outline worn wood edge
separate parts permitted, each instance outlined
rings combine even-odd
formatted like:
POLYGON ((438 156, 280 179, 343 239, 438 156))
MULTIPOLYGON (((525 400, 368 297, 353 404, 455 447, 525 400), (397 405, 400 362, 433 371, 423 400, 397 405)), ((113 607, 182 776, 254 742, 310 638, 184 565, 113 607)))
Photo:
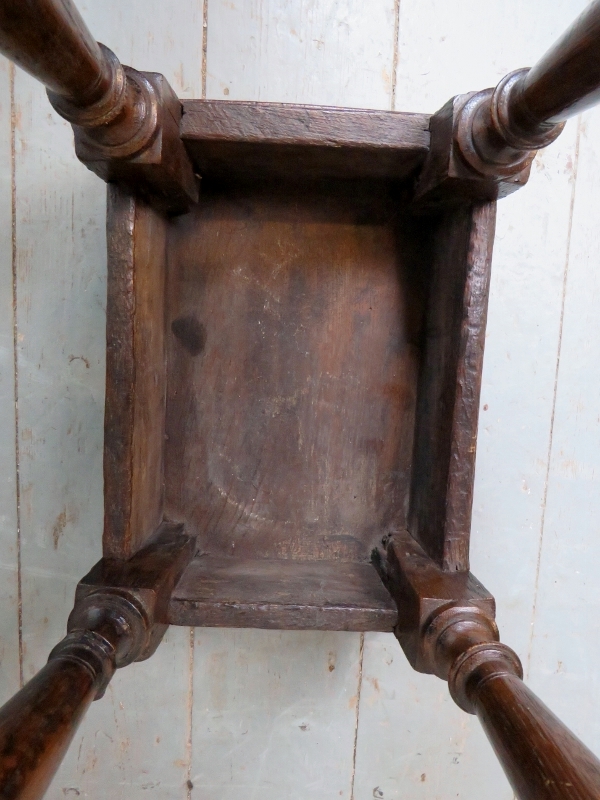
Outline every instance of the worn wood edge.
POLYGON ((197 553, 171 593, 167 619, 171 624, 205 627, 251 627, 273 629, 375 631, 392 631, 397 618, 394 601, 380 581, 376 566, 368 562, 329 561, 325 560, 311 561, 288 559, 245 559, 238 557, 214 557, 197 553))
POLYGON ((429 148, 429 115, 387 111, 314 106, 279 103, 257 103, 238 101, 201 100, 183 100, 183 114, 181 124, 181 135, 184 140, 194 141, 203 140, 209 141, 252 142, 265 144, 312 145, 331 147, 366 147, 374 149, 398 149, 421 151, 424 158, 429 148))
POLYGON ((103 549, 104 555, 125 559, 129 554, 126 543, 129 538, 131 510, 135 364, 134 359, 134 330, 133 241, 135 222, 135 199, 113 185, 109 185, 107 195, 107 273, 106 372, 106 389, 103 462, 104 480, 104 516, 103 549))
POLYGON ((129 555, 136 551, 154 532, 162 520, 164 495, 164 446, 167 370, 165 318, 167 223, 163 216, 144 203, 136 200, 133 265, 134 295, 134 349, 135 389, 132 448, 132 488, 129 555))
POLYGON ((444 539, 443 570, 469 570, 469 549, 476 457, 479 410, 491 272, 496 216, 496 201, 474 206, 467 258, 467 271, 463 302, 463 316, 460 333, 460 344, 452 427, 452 435, 446 506, 446 527, 444 539))
POLYGON ((149 333, 164 339, 164 285, 158 297, 152 284, 152 259, 162 260, 158 267, 163 279, 166 265, 166 230, 159 232, 163 240, 162 256, 156 252, 156 225, 166 226, 166 221, 148 205, 114 185, 109 185, 107 211, 107 322, 106 391, 104 437, 104 517, 103 552, 106 557, 127 559, 154 534, 162 519, 164 426, 166 398, 166 354, 163 346, 161 391, 161 365, 155 370, 152 365, 153 349, 149 333), (163 397, 153 404, 151 396, 158 385, 163 397), (151 419, 153 411, 162 416, 162 421, 151 419))
POLYGON ((289 630, 315 630, 372 632, 392 632, 398 615, 395 610, 380 610, 346 606, 306 606, 290 604, 258 603, 245 603, 239 604, 223 603, 195 602, 172 597, 169 605, 167 619, 169 624, 184 626, 208 627, 249 628, 289 630))
POLYGON ((448 571, 467 571, 469 567, 469 547, 479 403, 492 252, 495 226, 495 202, 447 210, 439 219, 432 254, 432 273, 422 368, 419 381, 415 443, 409 517, 409 530, 439 566, 448 571))

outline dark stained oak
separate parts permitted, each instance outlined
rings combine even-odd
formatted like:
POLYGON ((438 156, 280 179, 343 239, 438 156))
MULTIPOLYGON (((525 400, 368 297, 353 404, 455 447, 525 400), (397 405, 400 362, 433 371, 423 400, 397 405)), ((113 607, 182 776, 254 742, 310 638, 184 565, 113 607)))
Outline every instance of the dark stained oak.
POLYGON ((0 5, 0 47, 4 55, 40 81, 55 95, 66 98, 74 105, 82 108, 98 103, 113 91, 114 70, 113 65, 104 55, 99 44, 94 40, 72 0, 4 0, 0 5))
POLYGON ((194 212, 173 222, 169 233, 167 322, 168 362, 165 458, 165 516, 184 523, 205 553, 233 557, 367 562, 372 548, 389 526, 406 524, 426 284, 426 223, 414 219, 392 185, 351 182, 294 185, 204 185, 203 201, 194 212))
POLYGON ((535 695, 517 676, 510 674, 496 674, 480 686, 473 696, 474 709, 517 795, 520 800, 595 800, 600 796, 600 761, 535 695))
POLYGON ((66 637, 51 653, 47 666, 0 710, 0 797, 15 800, 41 799, 89 703, 102 695, 115 669, 152 655, 169 624, 394 632, 413 668, 445 679, 458 707, 478 716, 520 800, 591 800, 600 798, 600 761, 523 685, 521 664, 515 653, 499 641, 493 597, 469 571, 469 541, 479 402, 496 200, 525 184, 534 152, 557 138, 565 119, 600 99, 600 2, 594 2, 534 68, 509 73, 496 88, 453 98, 436 115, 206 100, 180 102, 162 75, 134 71, 93 38, 70 0, 0 0, 0 51, 47 85, 51 105, 74 126, 76 155, 109 184, 108 218, 107 378, 104 462, 105 496, 104 557, 79 583, 66 637), (198 177, 204 192, 198 205, 198 177))
POLYGON ((164 471, 163 463, 166 387, 166 354, 165 309, 167 220, 140 198, 135 199, 114 185, 108 190, 107 237, 107 358, 104 436, 104 554, 122 559, 130 557, 155 532, 163 518, 164 471))
POLYGON ((511 89, 509 100, 509 120, 522 136, 536 136, 550 125, 560 123, 594 105, 600 101, 600 61, 597 56, 600 39, 600 3, 596 0, 589 4, 571 26, 536 64, 519 78, 517 85, 511 89))
POLYGON ((53 649, 46 666, 0 709, 0 797, 4 800, 38 800, 43 797, 86 711, 93 700, 101 698, 115 670, 152 655, 166 631, 167 606, 171 592, 193 555, 195 543, 177 526, 163 526, 156 536, 130 560, 102 559, 78 585, 74 609, 69 618, 67 636, 53 649))
POLYGON ((495 202, 451 210, 442 215, 436 225, 431 261, 430 284, 424 331, 423 352, 416 416, 408 528, 430 554, 446 571, 469 570, 469 547, 480 392, 496 213, 495 202))
POLYGON ((104 679, 101 666, 105 663, 107 671, 112 672, 112 656, 109 646, 105 646, 104 662, 101 657, 104 640, 97 638, 96 650, 86 658, 83 648, 74 654, 66 653, 50 659, 47 665, 18 693, 0 709, 0 796, 5 800, 35 800, 42 798, 64 756, 81 720, 97 693, 104 679))
POLYGON ((264 178, 302 181, 313 178, 405 178, 421 165, 429 149, 429 115, 287 104, 208 100, 184 100, 181 135, 196 168, 204 178, 252 178, 257 174, 264 178))
POLYGON ((74 125, 76 152, 81 161, 104 180, 116 182, 145 197, 151 204, 168 213, 181 213, 198 199, 196 178, 179 136, 181 105, 163 76, 153 73, 142 73, 122 65, 111 51, 94 40, 71 0, 3 0, 0 4, 0 51, 48 87, 49 99, 56 111, 74 125))
MULTIPOLYGON (((389 629, 389 610, 379 608, 375 581, 369 579, 358 593, 359 575, 371 575, 370 552, 389 528, 410 524, 430 554, 449 569, 467 569, 479 386, 495 206, 470 207, 427 218, 412 216, 406 181, 290 178, 273 189, 268 182, 230 176, 206 178, 202 204, 189 214, 167 223, 145 204, 116 189, 110 193, 108 228, 107 389, 105 431, 105 556, 130 558, 163 518, 183 523, 219 573, 222 557, 237 559, 225 577, 213 579, 226 598, 203 593, 201 574, 193 569, 178 588, 171 619, 179 623, 351 629, 389 629), (326 575, 340 565, 335 613, 315 614, 315 594, 308 590, 306 561, 322 560, 326 575), (299 595, 281 604, 273 578, 281 559, 288 559, 289 579, 299 595)), ((278 131, 297 108, 277 107, 278 131)), ((341 110, 337 112, 339 131, 352 127, 341 110)), ((280 164, 294 167, 293 154, 279 152, 280 164)), ((232 133, 229 146, 244 146, 232 133)))
POLYGON ((495 208, 468 208, 443 218, 415 219, 394 182, 342 182, 279 185, 277 192, 257 184, 205 185, 201 207, 171 225, 169 238, 168 363, 165 462, 165 515, 185 523, 207 555, 252 558, 367 562, 372 548, 391 526, 406 526, 410 508, 421 538, 432 555, 451 569, 467 568, 479 383, 495 208))
POLYGON ((422 205, 430 207, 458 202, 465 199, 497 199, 516 190, 526 182, 535 151, 550 144, 561 132, 566 119, 598 102, 600 98, 600 0, 594 0, 554 46, 530 69, 520 69, 505 76, 494 90, 490 89, 453 98, 431 119, 431 148, 417 184, 416 197, 422 205))
POLYGON ((183 100, 182 137, 186 142, 253 142, 268 145, 318 146, 336 148, 368 148, 383 154, 390 150, 396 157, 403 152, 413 156, 426 154, 429 144, 428 127, 429 115, 373 110, 295 104, 202 99, 204 100, 183 100))
POLYGON ((172 593, 168 613, 168 622, 181 625, 232 627, 251 627, 296 630, 327 630, 392 631, 397 619, 396 608, 371 563, 325 560, 300 561, 293 559, 246 559, 227 556, 199 556, 190 563, 172 593))
POLYGON ((382 579, 396 602, 399 613, 395 633, 412 666, 420 672, 431 673, 447 681, 454 701, 466 712, 477 715, 519 800, 596 800, 600 795, 600 761, 539 699, 522 681, 523 673, 519 658, 510 648, 499 642, 493 599, 481 584, 468 573, 445 572, 431 560, 406 531, 397 531, 374 556, 382 579))

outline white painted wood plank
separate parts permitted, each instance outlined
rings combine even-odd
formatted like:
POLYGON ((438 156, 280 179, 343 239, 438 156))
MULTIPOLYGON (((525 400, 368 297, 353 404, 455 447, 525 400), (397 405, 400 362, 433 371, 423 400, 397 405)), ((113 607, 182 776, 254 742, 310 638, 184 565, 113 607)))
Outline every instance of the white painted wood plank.
MULTIPOLYGON (((76 582, 100 556, 102 525, 102 445, 103 433, 106 266, 104 185, 74 158, 71 129, 51 111, 43 89, 20 71, 16 77, 17 272, 22 519, 23 621, 26 679, 43 664, 51 647, 63 634, 76 582)), ((71 796, 148 797, 172 798, 185 796, 188 765, 189 634, 184 629, 171 631, 152 660, 119 673, 106 697, 92 708, 48 795, 51 800, 71 796)), ((112 47, 126 64, 163 71, 182 95, 197 95, 201 88, 202 0, 180 2, 175 15, 167 4, 155 2, 111 3, 82 3, 80 7, 94 34, 112 47)))
POLYGON ((150 797, 154 800, 182 800, 188 796, 190 693, 191 677, 189 629, 171 627, 154 655, 147 661, 132 665, 116 673, 104 698, 93 704, 73 741, 65 759, 46 796, 48 800, 62 800, 66 797, 105 798, 112 800, 127 800, 150 797))
POLYGON ((475 719, 459 710, 449 696, 446 684, 434 676, 420 674, 413 671, 392 634, 365 634, 362 686, 360 700, 354 799, 383 800, 448 800, 459 797, 465 800, 477 800, 484 796, 488 800, 508 800, 512 795, 501 769, 475 719))
POLYGON ((0 61, 0 607, 3 611, 0 615, 0 704, 7 699, 19 688, 19 635, 17 553, 18 537, 16 477, 17 465, 15 447, 15 385, 13 309, 12 232, 11 102, 10 66, 3 57, 0 61))
POLYGON ((328 800, 350 797, 359 669, 359 634, 339 632, 196 629, 193 725, 192 799, 205 800, 328 800))
POLYGON ((375 3, 366 3, 359 0, 305 0, 295 3, 284 0, 249 0, 234 3, 227 0, 210 0, 208 8, 207 77, 207 97, 221 99, 303 103, 373 108, 391 108, 396 3, 392 0, 379 0, 375 3))
MULTIPOLYGON (((576 125, 571 123, 557 143, 536 158, 529 186, 499 204, 482 392, 471 549, 473 571, 496 596, 502 637, 527 661, 532 615, 550 430, 575 157, 576 125)), ((384 635, 368 634, 365 643, 356 771, 356 797, 371 797, 376 785, 384 798, 480 797, 482 784, 490 800, 507 800, 513 795, 476 720, 453 708, 444 683, 436 689, 434 679, 410 674, 398 647, 393 663, 387 663, 394 648, 384 635), (396 731, 396 738, 380 743, 385 730, 396 731)), ((401 6, 396 109, 432 112, 454 94, 495 84, 506 71, 534 62, 584 6, 585 2, 487 2, 485 15, 477 3, 404 0, 401 6)))
MULTIPOLYGON (((356 708, 359 687, 361 636, 352 633, 198 630, 194 675, 192 796, 204 800, 234 798, 272 800, 350 797, 353 779, 356 708)), ((275 0, 234 3, 210 0, 207 17, 207 96, 221 98, 391 108, 395 11, 394 0, 368 5, 356 1, 312 0, 296 4, 275 0)))
POLYGON ((597 387, 600 370, 600 230, 598 226, 598 204, 600 200, 600 112, 596 109, 582 117, 580 147, 569 260, 546 510, 541 552, 530 676, 531 684, 544 700, 596 753, 600 753, 600 674, 600 588, 598 582, 598 566, 600 562, 600 540, 598 536, 598 521, 600 517, 600 395, 597 387))
POLYGON ((100 557, 102 521, 102 436, 104 380, 104 304, 105 286, 104 187, 73 158, 70 128, 59 120, 48 107, 44 91, 29 77, 16 70, 15 89, 17 116, 16 155, 16 188, 17 302, 21 501, 25 678, 31 677, 63 630, 76 579, 100 557))
POLYGON ((534 63, 563 32, 587 4, 587 0, 531 0, 526 3, 496 0, 417 0, 401 0, 399 29, 396 98, 396 110, 433 113, 453 95, 493 86, 508 72, 534 63))
POLYGON ((99 3, 95 0, 78 0, 77 5, 96 38, 115 51, 122 62, 142 71, 160 72, 164 75, 180 98, 197 98, 201 96, 202 85, 203 0, 178 0, 174 3, 157 0, 131 0, 125 3, 109 0, 99 3))
MULTIPOLYGON (((19 266, 20 361, 30 441, 24 438, 27 512, 27 618, 28 670, 37 668, 62 630, 76 580, 96 558, 101 526, 99 492, 103 366, 101 318, 103 261, 101 196, 94 178, 70 158, 70 137, 63 123, 51 122, 43 93, 37 93, 38 133, 33 135, 31 87, 20 87, 19 188, 21 247, 19 266), (72 503, 80 518, 76 525, 66 512, 54 556, 54 520, 62 524, 60 498, 72 503), (78 446, 63 445, 71 422, 81 429, 78 446), (65 215, 70 218, 71 202, 80 240, 71 243, 65 215), (90 364, 63 361, 76 343, 90 364), (47 268, 46 253, 60 263, 47 268)), ((506 640, 522 651, 526 647, 534 582, 530 553, 536 552, 549 426, 564 260, 574 136, 574 127, 538 164, 537 182, 501 207, 482 403, 495 415, 480 436, 474 535, 474 569, 498 596, 506 640), (525 543, 529 555, 523 560, 516 549, 525 543)), ((317 797, 306 781, 317 775, 322 796, 333 797, 337 778, 327 785, 322 775, 339 752, 348 752, 345 703, 355 696, 359 638, 348 634, 312 634, 315 643, 303 642, 298 654, 302 668, 287 676, 290 661, 276 656, 294 651, 304 634, 264 632, 266 637, 281 637, 271 651, 261 632, 200 631, 196 651, 194 719, 194 796, 232 796, 251 770, 257 797, 317 797), (220 653, 228 671, 221 684, 226 703, 218 749, 202 713, 220 710, 210 686, 212 655, 220 653), (318 664, 329 644, 318 637, 345 637, 344 663, 323 679, 318 664), (304 746, 311 731, 292 727, 305 714, 290 712, 275 720, 272 705, 279 691, 282 711, 300 699, 299 710, 313 710, 318 736, 304 746), (266 751, 279 770, 278 794, 259 773, 253 757, 266 751), (244 709, 255 735, 256 750, 246 746, 236 713, 244 709), (337 750, 318 708, 321 697, 326 697, 329 722, 344 740, 337 750), (286 764, 307 753, 312 761, 286 779, 286 764), (230 764, 235 776, 223 775, 202 752, 205 745, 218 765, 230 764), (261 674, 270 652, 282 676, 261 674), (253 670, 231 657, 237 652, 253 662, 253 670)), ((250 3, 237 10, 211 0, 209 18, 209 96, 390 107, 392 50, 384 39, 394 29, 391 3, 367 7, 353 31, 344 27, 360 4, 302 3, 292 12, 284 3, 261 4, 268 22, 258 20, 258 6, 250 3), (286 20, 294 13, 306 25, 296 44, 286 20)), ((355 797, 479 797, 481 785, 490 786, 485 744, 469 719, 451 707, 443 683, 411 673, 392 637, 381 635, 367 636, 361 705, 355 797), (423 761, 437 772, 420 771, 423 761)), ((464 4, 403 1, 396 108, 432 111, 455 92, 493 83, 506 70, 532 61, 579 10, 583 2, 518 5, 490 2, 485 15, 469 13, 464 4), (466 32, 459 28, 460 17, 480 20, 488 32, 479 46, 472 47, 473 21, 466 32), (447 60, 437 50, 436 25, 447 60), (435 62, 417 66, 421 53, 435 62)), ((186 768, 163 772, 166 756, 160 742, 153 749, 143 737, 159 728, 174 738, 168 756, 183 748, 184 700, 166 701, 187 689, 186 631, 174 631, 152 661, 119 674, 104 707, 121 716, 112 730, 134 731, 106 745, 102 703, 92 708, 94 716, 82 762, 66 765, 50 796, 101 796, 114 773, 123 797, 146 796, 152 782, 164 781, 158 796, 175 797, 186 768), (120 751, 120 744, 140 736, 140 744, 120 751), (148 705, 165 700, 155 715, 148 705)), ((184 26, 171 6, 152 8, 148 25, 157 41, 166 30, 174 45, 154 55, 147 36, 120 17, 119 36, 129 36, 132 56, 119 46, 105 5, 94 22, 89 3, 88 16, 96 34, 134 66, 162 70, 184 96, 198 95, 201 31, 194 25, 184 26)), ((537 616, 541 638, 551 609, 541 582, 537 616)), ((536 648, 531 672, 537 681, 538 653, 536 648)), ((545 555, 550 566, 543 576, 555 570, 554 555, 545 555)), ((148 4, 129 4, 140 17, 148 4)), ((333 776, 349 775, 346 761, 333 776)), ((500 780, 496 797, 509 797, 500 780)), ((116 13, 129 14, 126 4, 116 13)))
POLYGON ((536 157, 528 187, 499 205, 481 398, 471 552, 472 569, 497 597, 498 617, 504 639, 526 660, 528 651, 547 464, 568 235, 576 156, 577 123, 569 123, 558 143, 536 157))

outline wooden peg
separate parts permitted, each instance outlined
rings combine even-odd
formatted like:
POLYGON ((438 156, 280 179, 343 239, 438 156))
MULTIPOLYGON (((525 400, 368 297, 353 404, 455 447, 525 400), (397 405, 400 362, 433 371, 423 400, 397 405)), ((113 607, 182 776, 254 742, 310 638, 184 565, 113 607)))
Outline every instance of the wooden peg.
POLYGON ((191 164, 179 135, 179 125, 182 111, 180 102, 163 76, 155 73, 143 73, 121 65, 114 53, 94 40, 71 0, 3 0, 0 4, 0 51, 47 86, 49 99, 56 111, 73 125, 78 158, 104 180, 119 183, 133 193, 141 195, 159 209, 169 213, 183 212, 198 199, 197 181, 191 164))
POLYGON ((430 122, 431 148, 416 185, 416 201, 427 208, 474 200, 491 200, 508 195, 526 183, 535 151, 553 142, 562 131, 565 120, 600 101, 600 0, 591 3, 555 45, 530 69, 520 69, 505 76, 496 88, 454 97, 432 117, 430 122))
POLYGON ((385 552, 375 552, 375 563, 398 608, 398 620, 395 633, 412 666, 418 671, 434 674, 448 682, 451 695, 461 709, 478 717, 519 800, 596 800, 600 795, 600 760, 524 685, 521 663, 515 652, 499 641, 493 598, 469 572, 445 572, 429 558, 420 546, 406 531, 392 535, 385 543, 385 552))

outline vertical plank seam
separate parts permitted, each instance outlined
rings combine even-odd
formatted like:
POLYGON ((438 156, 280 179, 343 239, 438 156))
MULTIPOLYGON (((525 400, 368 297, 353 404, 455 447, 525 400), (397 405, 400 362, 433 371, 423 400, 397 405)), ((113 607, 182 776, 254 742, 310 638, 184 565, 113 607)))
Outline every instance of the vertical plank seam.
POLYGON ((12 61, 9 65, 10 118, 11 127, 10 138, 11 202, 11 259, 12 281, 13 329, 14 406, 15 412, 15 484, 16 518, 17 584, 17 608, 19 676, 20 686, 24 686, 23 643, 22 605, 21 533, 20 463, 19 421, 18 358, 17 282, 16 206, 16 116, 15 93, 15 68, 12 61))
MULTIPOLYGON (((193 784, 191 778, 193 751, 193 714, 194 692, 195 629, 191 626, 190 630, 189 647, 189 674, 188 697, 188 718, 187 757, 188 761, 186 786, 187 790, 186 800, 192 800, 193 784)), ((201 97, 206 99, 207 87, 207 50, 208 28, 208 0, 203 0, 202 17, 202 37, 201 74, 201 97)))
POLYGON ((207 90, 207 47, 208 11, 208 0, 204 0, 203 4, 202 41, 201 81, 201 94, 202 98, 206 98, 207 90))
POLYGON ((359 669, 357 693, 356 707, 355 726, 353 748, 352 768, 351 777, 350 800, 354 800, 354 793, 356 766, 358 732, 360 713, 360 706, 362 685, 363 673, 363 663, 364 651, 365 633, 360 633, 359 660, 359 669))
POLYGON ((557 397, 557 393, 561 355, 566 293, 570 259, 571 241, 577 178, 579 161, 580 141, 582 122, 582 116, 580 115, 577 126, 573 172, 573 184, 570 201, 565 263, 562 288, 556 363, 554 379, 552 404, 546 466, 543 491, 542 508, 536 567, 532 613, 526 671, 526 679, 530 672, 539 588, 539 582, 545 525, 549 480, 553 443, 554 427, 557 397))
POLYGON ((393 48, 392 71, 391 96, 391 110, 396 111, 396 94, 397 74, 399 50, 399 30, 400 8, 401 0, 394 0, 394 37, 393 48))
POLYGON ((188 687, 188 714, 187 723, 188 727, 187 734, 187 764, 186 787, 187 791, 186 796, 186 800, 191 800, 193 787, 191 776, 193 749, 193 713, 194 689, 195 630, 194 627, 190 627, 189 632, 189 642, 188 665, 189 672, 188 687))

